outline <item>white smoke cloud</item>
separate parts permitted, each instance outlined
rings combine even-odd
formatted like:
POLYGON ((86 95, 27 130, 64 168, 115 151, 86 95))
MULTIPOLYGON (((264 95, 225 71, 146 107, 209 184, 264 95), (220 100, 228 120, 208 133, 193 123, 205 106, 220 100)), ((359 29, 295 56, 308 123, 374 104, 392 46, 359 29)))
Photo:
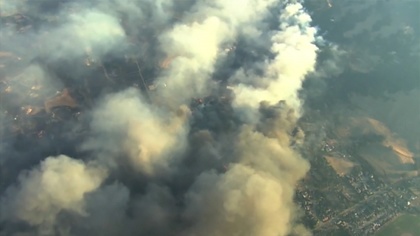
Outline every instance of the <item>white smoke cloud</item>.
MULTIPOLYGON (((49 24, 38 26, 35 30, 33 25, 24 26, 21 32, 16 32, 16 26, 8 24, 0 29, 2 36, 2 50, 9 50, 18 55, 16 56, 24 60, 20 61, 29 64, 32 60, 40 57, 52 63, 58 60, 71 60, 77 58, 89 56, 99 60, 106 54, 114 50, 124 51, 127 46, 126 34, 118 19, 112 15, 104 13, 95 9, 83 9, 83 8, 73 12, 67 9, 61 11, 52 16, 54 24, 49 24), (22 45, 26 46, 22 50, 22 45)), ((32 19, 39 16, 25 16, 25 13, 34 14, 32 11, 36 11, 37 7, 30 8, 25 4, 23 9, 17 9, 15 14, 21 14, 20 18, 31 23, 32 19)), ((38 2, 36 3, 42 5, 42 3, 38 2)))
POLYGON ((216 61, 219 48, 226 37, 231 37, 231 34, 225 24, 216 17, 211 17, 200 23, 193 23, 189 26, 185 25, 178 25, 171 31, 161 37, 161 44, 163 49, 167 54, 176 56, 172 62, 168 72, 166 76, 159 80, 168 86, 161 94, 168 100, 178 101, 175 106, 185 103, 190 98, 205 95, 209 92, 208 87, 210 84, 210 76, 214 69, 214 64, 216 61), (182 95, 177 91, 185 91, 182 95))
POLYGON ((189 114, 188 108, 181 107, 176 114, 165 112, 156 107, 151 107, 141 98, 138 90, 132 89, 108 96, 102 104, 96 110, 93 115, 92 129, 98 134, 85 144, 85 148, 92 150, 101 150, 102 156, 109 157, 107 162, 118 163, 122 160, 114 159, 121 155, 128 155, 130 163, 138 170, 147 175, 153 175, 165 171, 169 171, 171 162, 176 160, 171 158, 178 153, 182 153, 186 146, 186 136, 188 129, 186 124, 189 114))
MULTIPOLYGON (((255 169, 264 171, 279 178, 279 180, 284 181, 292 190, 295 183, 306 174, 306 172, 309 168, 307 161, 300 157, 298 153, 289 147, 290 140, 284 130, 278 130, 275 135, 278 137, 269 138, 258 132, 252 131, 251 127, 245 127, 240 134, 237 146, 238 152, 240 152, 240 162, 251 166, 255 169)), ((289 194, 294 195, 290 191, 289 194)))
POLYGON ((289 104, 299 109, 300 103, 297 97, 297 92, 301 87, 302 82, 307 74, 315 69, 318 48, 315 44, 316 38, 316 29, 310 26, 311 18, 304 10, 301 4, 295 3, 286 5, 279 18, 281 23, 278 32, 271 37, 272 44, 271 51, 277 56, 267 63, 265 76, 254 78, 263 86, 255 88, 245 84, 240 84, 232 88, 236 95, 235 102, 236 106, 249 106, 255 109, 261 101, 267 101, 271 103, 276 103, 281 100, 287 100, 289 104))
MULTIPOLYGON (((191 4, 188 3, 194 0, 190 0, 177 2, 170 0, 158 0, 154 1, 150 0, 135 0, 131 1, 119 0, 93 0, 94 2, 95 8, 118 19, 126 32, 129 41, 137 45, 138 47, 147 48, 145 45, 149 45, 155 43, 149 40, 151 39, 155 40, 162 32, 170 27, 179 16, 177 12, 188 8, 191 4)), ((81 2, 82 6, 87 3, 81 2)))
MULTIPOLYGON (((309 163, 290 147, 290 139, 288 134, 296 122, 296 118, 292 112, 284 107, 285 110, 278 110, 276 117, 261 120, 260 131, 251 125, 243 127, 237 137, 234 149, 237 162, 228 167, 224 174, 211 171, 204 172, 195 181, 186 196, 188 203, 184 216, 187 220, 194 222, 192 227, 187 231, 186 235, 259 235, 263 236, 286 235, 292 232, 297 232, 301 235, 310 235, 310 233, 301 226, 295 224, 297 213, 293 202, 294 188, 298 181, 304 177, 309 168, 309 163)), ((264 109, 278 109, 268 107, 264 109)))
POLYGON ((185 213, 185 217, 196 222, 190 231, 187 235, 212 235, 216 236, 229 235, 252 235, 269 236, 286 235, 290 230, 289 226, 292 220, 290 211, 291 199, 285 199, 284 197, 290 190, 285 190, 275 177, 263 172, 258 171, 243 165, 233 165, 225 174, 219 175, 213 172, 205 173, 200 175, 187 196, 189 203, 185 213))
MULTIPOLYGON (((110 94, 94 105, 88 138, 82 145, 82 150, 87 151, 100 167, 63 156, 48 158, 37 168, 20 176, 19 185, 13 185, 2 197, 1 207, 10 213, 0 221, 21 220, 35 226, 53 226, 60 212, 67 211, 74 213, 68 223, 70 233, 82 235, 129 235, 139 233, 149 235, 237 235, 278 236, 300 231, 302 235, 308 234, 304 227, 296 225, 296 207, 293 203, 294 187, 307 171, 310 165, 291 147, 289 134, 296 124, 296 111, 279 111, 273 117, 264 113, 264 109, 284 109, 271 106, 283 99, 298 112, 300 107, 297 93, 306 74, 312 71, 315 65, 317 49, 315 45, 316 29, 310 26, 311 19, 299 3, 274 0, 188 1, 180 6, 182 14, 177 14, 179 2, 165 0, 158 1, 144 0, 132 1, 109 0, 95 2, 89 8, 71 13, 62 10, 63 20, 55 27, 44 29, 37 36, 42 45, 37 50, 51 62, 62 59, 82 57, 88 52, 100 60, 108 53, 114 52, 120 59, 124 56, 119 49, 125 47, 128 37, 135 37, 149 26, 156 35, 140 36, 156 42, 148 42, 158 48, 159 52, 172 59, 168 69, 158 71, 157 83, 166 84, 166 88, 146 92, 130 89, 110 94), (278 19, 280 24, 271 37, 273 59, 254 63, 264 66, 264 76, 242 78, 236 75, 239 83, 233 86, 236 97, 233 106, 253 109, 251 113, 258 114, 250 124, 236 124, 240 129, 224 130, 226 142, 211 136, 213 131, 199 130, 211 137, 208 142, 217 143, 196 156, 190 154, 191 149, 201 149, 192 146, 190 138, 194 133, 188 105, 192 98, 210 96, 218 86, 212 78, 219 64, 223 65, 225 45, 234 44, 239 37, 251 38, 254 42, 262 33, 259 27, 272 13, 273 7, 284 7, 278 19), (107 176, 118 183, 99 187, 107 176), (213 151, 211 160, 198 159, 213 151), (215 171, 214 167, 225 165, 225 171, 215 171), (233 147, 225 148, 226 143, 233 143, 233 147), (127 167, 136 171, 124 173, 127 167), (180 172, 188 167, 188 175, 180 172), (266 102, 266 107, 260 107, 261 102, 266 102)), ((233 117, 242 115, 237 111, 223 110, 233 117)), ((74 4, 79 9, 86 4, 79 2, 74 4)))
POLYGON ((0 7, 1 11, 0 12, 0 16, 9 16, 18 13, 21 9, 25 7, 25 5, 26 5, 24 0, 10 1, 5 0, 1 0, 0 3, 0 7))
POLYGON ((119 47, 123 47, 125 33, 118 20, 111 16, 95 10, 84 11, 69 15, 66 23, 63 25, 51 31, 47 31, 41 35, 40 41, 43 42, 41 53, 46 53, 51 60, 62 58, 66 58, 70 56, 75 56, 79 57, 87 54, 91 54, 100 58, 102 56, 114 48, 119 47))
POLYGON ((178 101, 177 105, 181 104, 192 97, 200 97, 208 95, 212 84, 210 80, 211 74, 214 72, 215 62, 220 57, 221 45, 234 42, 242 27, 248 24, 252 25, 257 23, 263 16, 267 14, 268 8, 276 1, 264 1, 248 0, 240 2, 241 10, 237 9, 238 1, 218 1, 210 3, 206 1, 198 1, 193 7, 191 13, 185 16, 184 22, 178 24, 172 29, 161 36, 160 41, 162 48, 166 55, 174 57, 169 70, 160 80, 168 85, 168 88, 164 91, 162 95, 174 101, 178 101), (177 92, 181 90, 185 92, 182 94, 177 92))
POLYGON ((87 164, 69 157, 61 155, 57 157, 50 157, 44 160, 39 166, 28 172, 22 172, 19 177, 19 184, 8 188, 0 203, 1 207, 1 220, 22 220, 33 226, 37 226, 46 227, 45 230, 49 230, 55 222, 57 216, 62 210, 73 212, 81 215, 85 215, 85 209, 84 198, 86 194, 97 189, 107 175, 107 173, 104 169, 97 167, 92 164, 87 164))

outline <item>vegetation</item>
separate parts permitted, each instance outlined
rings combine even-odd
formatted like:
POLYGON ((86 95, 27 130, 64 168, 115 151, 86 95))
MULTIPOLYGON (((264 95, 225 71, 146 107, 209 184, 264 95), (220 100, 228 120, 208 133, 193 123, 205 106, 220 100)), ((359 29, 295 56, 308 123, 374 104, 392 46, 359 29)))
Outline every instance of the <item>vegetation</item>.
POLYGON ((394 220, 380 229, 376 235, 377 236, 413 236, 418 235, 418 232, 420 232, 420 216, 416 215, 405 214, 398 217, 394 220))

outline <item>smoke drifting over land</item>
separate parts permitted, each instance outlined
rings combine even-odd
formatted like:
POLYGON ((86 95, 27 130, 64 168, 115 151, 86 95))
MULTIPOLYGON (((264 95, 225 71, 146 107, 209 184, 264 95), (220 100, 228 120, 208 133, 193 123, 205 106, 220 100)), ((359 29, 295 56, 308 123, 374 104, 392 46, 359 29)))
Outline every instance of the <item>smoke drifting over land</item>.
POLYGON ((1 50, 13 56, 0 58, 5 97, 2 107, 2 124, 1 169, 2 173, 0 235, 253 235, 258 236, 311 235, 299 222, 298 211, 293 201, 294 187, 309 169, 309 165, 291 145, 296 137, 290 137, 301 111, 297 93, 306 74, 314 70, 317 52, 316 29, 311 26, 311 18, 298 1, 255 0, 237 1, 130 1, 101 0, 83 1, 44 1, 34 3, 27 1, 1 1, 1 16, 5 21, 1 28, 2 41, 1 50), (69 113, 55 108, 68 94, 52 98, 56 92, 65 88, 78 102, 69 113), (255 55, 262 60, 246 64, 240 63, 242 53, 255 55), (34 77, 28 87, 15 85, 20 77, 34 77), (22 108, 24 113, 14 113, 10 108, 27 105, 32 108, 22 108), (39 121, 28 118, 38 106, 39 121), (265 50, 252 44, 258 41, 266 41, 265 50), (27 122, 35 122, 28 128, 34 135, 22 128, 27 122), (217 71, 231 71, 221 78, 217 71), (15 139, 28 136, 26 143, 15 139), (20 95, 14 100, 8 94, 20 95), (256 73, 261 67, 265 73, 256 73))
POLYGON ((420 84, 420 71, 418 65, 420 61, 419 45, 420 31, 417 15, 420 11, 420 2, 416 0, 388 1, 377 0, 369 1, 331 1, 331 7, 320 4, 320 0, 311 0, 306 2, 309 10, 319 12, 313 15, 313 24, 321 25, 323 38, 327 42, 334 42, 338 44, 323 48, 319 54, 316 72, 306 81, 300 94, 305 102, 305 111, 315 111, 322 115, 321 122, 335 122, 331 120, 355 116, 367 116, 379 120, 398 135, 404 138, 412 150, 420 150, 420 129, 415 124, 420 122, 420 108, 418 104, 420 84))
POLYGON ((84 211, 84 195, 87 193, 97 189, 106 176, 106 171, 100 169, 96 167, 90 166, 80 161, 64 156, 58 156, 54 158, 47 158, 36 168, 27 173, 22 172, 19 178, 18 186, 11 187, 6 191, 1 203, 2 207, 2 220, 9 218, 18 220, 22 220, 33 226, 38 226, 42 229, 49 231, 51 226, 55 223, 57 216, 62 210, 70 211, 82 215, 86 214, 84 211))

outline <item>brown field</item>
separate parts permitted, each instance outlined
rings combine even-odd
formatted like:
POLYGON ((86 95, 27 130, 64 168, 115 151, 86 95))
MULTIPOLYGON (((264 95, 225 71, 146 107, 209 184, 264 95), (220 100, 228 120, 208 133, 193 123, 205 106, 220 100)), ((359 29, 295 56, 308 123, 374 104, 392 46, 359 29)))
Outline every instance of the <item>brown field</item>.
POLYGON ((45 110, 48 112, 50 112, 53 108, 62 106, 66 106, 74 108, 78 106, 76 102, 71 96, 68 90, 66 89, 64 89, 61 93, 54 97, 49 99, 44 102, 45 110))
POLYGON ((325 156, 326 159, 329 164, 336 172, 339 176, 344 176, 350 172, 351 170, 355 165, 356 164, 347 160, 336 157, 329 156, 325 156))
POLYGON ((384 146, 380 144, 372 144, 359 149, 359 155, 369 163, 375 170, 379 174, 386 178, 392 182, 398 181, 402 178, 413 177, 418 175, 417 171, 414 165, 410 163, 403 163, 398 155, 390 148, 384 146))
POLYGON ((336 134, 340 139, 344 139, 352 137, 360 137, 372 135, 377 135, 383 138, 382 141, 366 143, 363 147, 358 150, 360 156, 368 162, 375 169, 377 173, 387 178, 392 182, 406 177, 417 176, 417 169, 415 165, 414 153, 409 150, 405 141, 396 134, 391 131, 386 125, 379 121, 368 117, 351 117, 344 124, 336 129, 336 134))

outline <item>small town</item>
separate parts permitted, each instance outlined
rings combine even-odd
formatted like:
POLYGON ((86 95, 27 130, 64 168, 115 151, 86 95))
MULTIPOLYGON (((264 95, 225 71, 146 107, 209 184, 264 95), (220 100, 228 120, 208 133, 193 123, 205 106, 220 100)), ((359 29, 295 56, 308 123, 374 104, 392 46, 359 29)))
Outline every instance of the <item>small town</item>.
POLYGON ((371 166, 354 152, 355 147, 346 147, 337 141, 331 144, 331 140, 322 142, 316 155, 311 162, 312 168, 296 192, 296 199, 305 213, 304 222, 314 229, 314 235, 372 235, 388 222, 404 213, 411 213, 415 214, 420 212, 418 205, 414 205, 418 197, 411 189, 415 182, 420 180, 419 176, 403 179, 390 183, 379 176, 371 166), (345 173, 337 173, 327 160, 333 158, 351 162, 358 163, 345 173))

